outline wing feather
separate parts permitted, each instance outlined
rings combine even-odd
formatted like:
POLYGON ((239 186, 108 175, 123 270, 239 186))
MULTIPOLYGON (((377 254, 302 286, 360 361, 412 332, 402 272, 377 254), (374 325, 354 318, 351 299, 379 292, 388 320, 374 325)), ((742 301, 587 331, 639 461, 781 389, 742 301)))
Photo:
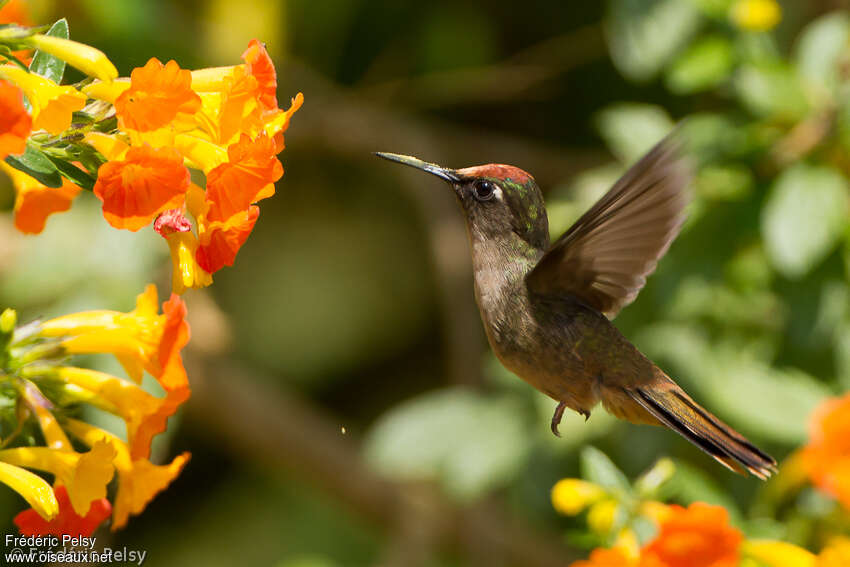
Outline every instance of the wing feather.
POLYGON ((572 294, 611 318, 635 298, 679 231, 685 218, 684 210, 689 200, 687 189, 691 178, 691 172, 674 133, 660 142, 625 173, 603 197, 554 243, 527 277, 527 284, 532 291, 543 294, 572 294))

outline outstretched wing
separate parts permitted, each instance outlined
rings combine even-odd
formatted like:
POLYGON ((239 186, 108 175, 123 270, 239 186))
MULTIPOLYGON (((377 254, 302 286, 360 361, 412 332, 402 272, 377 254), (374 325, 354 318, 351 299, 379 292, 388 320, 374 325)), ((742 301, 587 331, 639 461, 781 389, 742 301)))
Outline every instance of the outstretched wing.
POLYGON ((541 294, 571 294, 611 318, 635 298, 659 260, 678 233, 685 218, 684 209, 689 200, 687 188, 691 178, 690 168, 681 153, 675 132, 659 143, 625 173, 603 197, 554 243, 527 277, 528 289, 541 294))

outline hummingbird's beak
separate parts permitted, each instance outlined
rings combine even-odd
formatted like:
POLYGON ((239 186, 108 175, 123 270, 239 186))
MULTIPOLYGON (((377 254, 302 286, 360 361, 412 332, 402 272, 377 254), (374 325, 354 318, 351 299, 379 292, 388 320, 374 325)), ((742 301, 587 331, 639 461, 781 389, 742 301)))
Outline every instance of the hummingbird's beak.
POLYGON ((444 168, 432 163, 425 162, 415 157, 397 154, 380 152, 375 152, 376 156, 392 161, 413 167, 430 173, 452 183, 460 182, 461 178, 455 170, 444 168))

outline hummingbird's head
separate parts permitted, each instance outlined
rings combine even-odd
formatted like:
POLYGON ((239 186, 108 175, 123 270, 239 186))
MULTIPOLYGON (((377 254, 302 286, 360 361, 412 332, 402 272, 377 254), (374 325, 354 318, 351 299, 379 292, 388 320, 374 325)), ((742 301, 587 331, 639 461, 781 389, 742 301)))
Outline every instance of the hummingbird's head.
POLYGON ((468 227, 472 236, 487 239, 502 238, 514 233, 528 244, 539 249, 545 249, 548 245, 548 221, 541 192, 532 176, 520 169, 509 165, 489 164, 455 170, 446 168, 408 156, 386 153, 375 153, 380 157, 428 172, 450 183, 464 211, 468 227))

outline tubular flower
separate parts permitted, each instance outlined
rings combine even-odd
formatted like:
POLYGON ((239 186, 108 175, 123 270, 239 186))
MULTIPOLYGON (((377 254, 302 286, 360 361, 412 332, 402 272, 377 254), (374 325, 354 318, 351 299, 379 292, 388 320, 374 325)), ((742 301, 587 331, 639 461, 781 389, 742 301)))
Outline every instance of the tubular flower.
POLYGON ((190 71, 181 69, 175 61, 170 61, 165 65, 155 58, 151 58, 145 66, 132 70, 130 87, 118 96, 115 102, 116 112, 125 127, 141 131, 148 131, 160 128, 172 122, 179 113, 193 114, 200 108, 201 102, 200 98, 191 88, 192 76, 190 71))
POLYGON ((786 542, 767 540, 748 540, 743 543, 741 549, 743 556, 756 561, 761 565, 768 567, 816 567, 816 556, 807 550, 786 542))
POLYGON ((189 452, 176 456, 169 465, 155 465, 145 459, 132 459, 126 444, 112 434, 83 422, 75 420, 68 420, 67 429, 86 444, 90 446, 105 442, 111 444, 116 453, 114 463, 118 476, 118 488, 114 502, 112 531, 125 527, 130 515, 139 515, 151 500, 177 477, 190 458, 189 452))
POLYGON ((58 535, 83 536, 87 537, 93 534, 97 527, 110 516, 112 508, 107 498, 101 498, 92 502, 87 515, 81 516, 76 512, 71 504, 67 490, 65 486, 57 486, 54 492, 59 506, 58 514, 52 520, 47 520, 36 510, 31 508, 21 512, 15 516, 14 522, 22 535, 58 535))
MULTIPOLYGON (((31 26, 32 22, 25 0, 11 0, 0 6, 0 24, 7 24, 12 23, 24 26, 31 26)), ((22 62, 27 65, 31 62, 32 54, 32 50, 13 51, 12 55, 22 62)))
POLYGON ((57 450, 46 447, 22 447, 0 450, 0 460, 8 464, 20 467, 30 468, 54 474, 57 481, 67 488, 72 507, 77 514, 84 516, 88 513, 92 502, 106 496, 106 486, 114 475, 113 460, 116 452, 109 443, 102 442, 93 445, 89 452, 82 453, 66 450, 57 450))
POLYGON ((32 120, 23 103, 23 94, 20 88, 4 80, 0 80, 0 160, 11 154, 19 154, 25 151, 26 140, 30 133, 32 126, 32 120))
POLYGON ((151 284, 137 298, 136 308, 128 313, 113 311, 91 311, 62 316, 45 322, 41 325, 40 337, 63 337, 61 344, 65 351, 71 354, 86 353, 113 353, 127 370, 129 377, 139 384, 144 369, 155 377, 166 391, 187 387, 188 382, 179 352, 189 340, 189 329, 185 319, 185 305, 176 294, 163 305, 163 314, 157 314, 157 294, 155 286, 151 284))
POLYGON ((10 166, 4 162, 0 162, 0 167, 11 179, 16 192, 16 196, 14 209, 15 215, 15 226, 19 231, 29 234, 37 234, 43 231, 48 216, 54 213, 66 211, 70 209, 72 201, 82 189, 64 178, 60 188, 50 188, 45 186, 32 177, 10 166))
POLYGON ((0 66, 0 77, 14 83, 21 88, 32 106, 32 113, 33 119, 32 126, 34 130, 44 129, 51 134, 60 134, 70 127, 73 112, 80 110, 85 106, 87 96, 71 86, 61 86, 48 79, 13 66, 0 66))
POLYGON ((214 221, 207 224, 199 224, 199 245, 196 255, 197 264, 207 272, 214 273, 223 267, 232 265, 239 250, 247 239, 254 226, 259 215, 259 207, 251 206, 248 210, 238 212, 225 221, 214 221))
POLYGON ((122 418, 126 424, 128 445, 133 458, 145 458, 149 456, 151 442, 154 436, 166 430, 168 418, 175 413, 178 407, 189 398, 189 387, 170 389, 163 398, 153 396, 135 384, 112 375, 83 368, 67 367, 58 367, 48 375, 83 389, 94 394, 90 399, 93 404, 122 418))
POLYGON ((183 164, 183 157, 173 148, 153 148, 146 145, 139 147, 130 147, 123 161, 108 161, 100 167, 94 189, 94 193, 103 203, 103 213, 108 222, 115 228, 123 228, 136 231, 150 223, 156 216, 167 209, 174 208, 181 204, 185 193, 189 186, 189 172, 183 164))
POLYGON ((253 203, 274 194, 274 183, 282 177, 283 169, 280 162, 276 157, 274 141, 263 134, 253 140, 243 134, 239 141, 228 148, 228 161, 211 170, 207 177, 206 199, 210 205, 206 217, 211 221, 225 221, 240 212, 247 211, 253 203))
POLYGON ((304 102, 300 92, 286 111, 277 107, 277 72, 264 46, 254 39, 242 55, 243 65, 187 71, 172 61, 164 65, 155 59, 134 70, 129 81, 97 82, 82 88, 88 96, 114 104, 120 127, 118 134, 84 133, 85 142, 99 151, 108 160, 99 170, 94 192, 103 202, 104 216, 113 227, 137 230, 154 221, 154 229, 167 240, 173 264, 172 290, 179 294, 189 288, 209 286, 214 272, 232 264, 258 219, 259 209, 254 204, 275 194, 274 184, 283 176, 283 168, 276 156, 284 147, 283 136, 292 116, 304 102), (192 186, 187 167, 201 170, 207 177, 206 187, 192 186))
POLYGON ((88 75, 104 81, 110 81, 118 76, 117 70, 104 53, 97 49, 87 45, 67 39, 47 35, 35 34, 29 40, 32 45, 40 50, 53 55, 88 75))
POLYGON ((739 559, 739 548, 743 537, 740 531, 730 525, 727 511, 723 507, 709 505, 701 502, 695 502, 687 508, 671 504, 669 516, 660 523, 658 535, 642 549, 641 556, 650 559, 657 559, 660 564, 666 567, 737 567, 739 559))
POLYGON ((21 495, 38 515, 47 520, 53 520, 60 512, 59 505, 53 490, 47 482, 37 475, 24 469, 5 462, 0 461, 0 482, 8 486, 21 495))
MULTIPOLYGON (((205 287, 212 283, 212 276, 198 265, 195 257, 198 245, 197 239, 191 231, 191 223, 179 209, 173 209, 164 213, 158 217, 154 224, 155 230, 167 240, 169 246, 172 263, 172 289, 174 293, 181 294, 187 289, 205 287)), ((196 191, 203 191, 195 187, 196 191)))
POLYGON ((243 52, 242 57, 246 64, 249 75, 256 79, 257 85, 258 100, 265 109, 277 109, 277 79, 275 67, 264 45, 256 39, 252 39, 249 43, 249 47, 243 52))
POLYGON ((850 392, 840 397, 828 400, 815 410, 809 423, 809 442, 801 451, 802 464, 815 486, 838 500, 846 509, 850 510, 850 392))

